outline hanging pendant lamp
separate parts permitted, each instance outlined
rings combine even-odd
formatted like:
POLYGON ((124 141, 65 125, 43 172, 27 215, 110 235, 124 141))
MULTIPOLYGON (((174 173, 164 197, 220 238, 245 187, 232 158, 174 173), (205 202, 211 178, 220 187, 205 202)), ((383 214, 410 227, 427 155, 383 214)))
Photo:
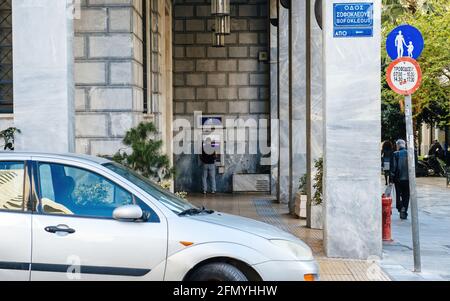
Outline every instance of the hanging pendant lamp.
POLYGON ((211 14, 215 16, 220 15, 230 15, 230 0, 211 0, 211 14))

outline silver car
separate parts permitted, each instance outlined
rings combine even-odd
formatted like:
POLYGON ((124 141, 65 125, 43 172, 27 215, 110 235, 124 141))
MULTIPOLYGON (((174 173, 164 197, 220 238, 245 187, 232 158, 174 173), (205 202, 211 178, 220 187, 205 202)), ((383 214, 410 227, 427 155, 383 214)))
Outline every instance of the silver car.
POLYGON ((31 153, 5 152, 0 155, 0 280, 223 280, 227 281, 286 280, 297 281, 318 279, 318 268, 310 248, 296 237, 270 225, 245 218, 196 207, 136 173, 120 165, 102 158, 71 154, 63 155, 31 153))

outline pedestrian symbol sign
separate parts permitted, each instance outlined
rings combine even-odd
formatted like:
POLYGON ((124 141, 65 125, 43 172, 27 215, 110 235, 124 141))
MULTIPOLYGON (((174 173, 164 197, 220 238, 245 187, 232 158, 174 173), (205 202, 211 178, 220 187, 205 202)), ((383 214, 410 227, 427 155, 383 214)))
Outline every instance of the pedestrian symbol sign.
POLYGON ((390 64, 387 70, 386 76, 387 81, 392 90, 397 93, 403 95, 411 95, 419 88, 422 76, 420 67, 417 62, 413 59, 408 57, 401 57, 390 64))
POLYGON ((373 3, 333 3, 333 9, 334 25, 333 36, 338 38, 359 37, 373 37, 373 3))
POLYGON ((412 26, 408 25, 400 25, 390 32, 387 38, 386 43, 386 49, 388 54, 393 61, 401 57, 409 57, 414 59, 418 59, 424 48, 424 41, 422 35, 418 29, 412 26))

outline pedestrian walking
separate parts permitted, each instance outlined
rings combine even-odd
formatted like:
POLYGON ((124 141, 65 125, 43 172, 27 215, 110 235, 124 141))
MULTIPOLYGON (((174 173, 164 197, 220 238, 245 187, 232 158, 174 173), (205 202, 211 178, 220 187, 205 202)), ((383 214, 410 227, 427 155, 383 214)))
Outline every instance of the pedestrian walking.
POLYGON ((211 193, 215 195, 216 189, 216 168, 215 163, 216 153, 214 144, 209 136, 205 140, 202 146, 202 153, 200 157, 203 164, 203 170, 202 183, 203 193, 206 194, 208 190, 208 175, 211 182, 211 193))
POLYGON ((429 156, 434 156, 437 158, 442 159, 440 160, 444 159, 444 149, 441 144, 440 144, 438 140, 435 140, 430 148, 429 152, 428 153, 429 156))
POLYGON ((400 138, 396 143, 397 151, 393 153, 392 159, 390 165, 390 182, 394 184, 396 192, 396 207, 399 212, 401 220, 407 219, 408 213, 409 202, 410 194, 409 182, 408 167, 408 155, 406 147, 406 142, 400 138))
POLYGON ((390 181, 389 182, 390 172, 390 164, 394 151, 393 144, 389 141, 385 141, 382 145, 381 157, 382 169, 384 174, 385 180, 385 186, 389 185, 390 181))

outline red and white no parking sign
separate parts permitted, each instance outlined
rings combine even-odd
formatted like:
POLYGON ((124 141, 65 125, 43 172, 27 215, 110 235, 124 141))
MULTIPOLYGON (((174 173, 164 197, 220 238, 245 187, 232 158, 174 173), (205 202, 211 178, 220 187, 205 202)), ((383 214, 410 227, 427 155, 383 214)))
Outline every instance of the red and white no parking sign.
POLYGON ((410 95, 414 93, 419 87, 421 82, 422 76, 421 70, 419 64, 413 59, 409 57, 402 57, 393 61, 389 66, 386 74, 388 83, 391 89, 395 92, 402 95, 410 95))

